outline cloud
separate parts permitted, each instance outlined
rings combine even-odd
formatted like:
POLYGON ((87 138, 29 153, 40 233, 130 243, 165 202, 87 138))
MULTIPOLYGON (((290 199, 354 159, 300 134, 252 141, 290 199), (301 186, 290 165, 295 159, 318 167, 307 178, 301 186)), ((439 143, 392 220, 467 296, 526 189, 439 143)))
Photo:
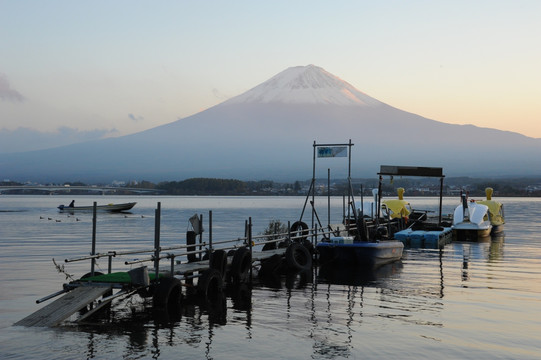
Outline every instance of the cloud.
POLYGON ((40 150, 100 139, 114 135, 117 131, 116 129, 108 130, 102 129, 98 129, 86 131, 80 131, 76 129, 63 126, 52 132, 41 132, 37 130, 22 127, 12 130, 4 129, 0 129, 0 153, 8 153, 29 151, 40 150))
POLYGON ((137 122, 144 121, 144 117, 142 116, 137 116, 133 114, 129 113, 131 114, 128 114, 128 116, 133 122, 137 122))
POLYGON ((11 87, 8 79, 6 75, 0 73, 0 100, 5 101, 21 102, 25 100, 24 96, 16 90, 12 88, 11 87))

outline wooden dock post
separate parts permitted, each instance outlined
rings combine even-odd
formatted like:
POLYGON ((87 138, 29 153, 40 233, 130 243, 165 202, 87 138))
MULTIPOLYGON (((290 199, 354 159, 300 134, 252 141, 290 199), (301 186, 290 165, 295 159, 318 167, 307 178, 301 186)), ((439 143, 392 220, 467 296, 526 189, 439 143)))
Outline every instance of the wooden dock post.
MULTIPOLYGON (((96 254, 96 234, 97 214, 97 202, 93 202, 93 211, 92 232, 92 238, 91 253, 90 255, 92 256, 96 254)), ((92 257, 91 262, 91 267, 90 276, 94 276, 96 259, 92 257)))
MULTIPOLYGON (((253 255, 252 242, 252 219, 253 218, 249 217, 248 234, 248 241, 249 247, 250 255, 251 259, 253 255)), ((252 282, 253 276, 253 267, 251 263, 250 265, 250 283, 252 282)))
POLYGON ((155 220, 154 253, 154 268, 157 275, 159 273, 159 269, 160 243, 160 228, 161 206, 161 202, 157 202, 157 207, 155 211, 155 220))
POLYGON ((213 254, 212 235, 212 212, 210 209, 209 214, 209 265, 212 265, 213 258, 213 254))

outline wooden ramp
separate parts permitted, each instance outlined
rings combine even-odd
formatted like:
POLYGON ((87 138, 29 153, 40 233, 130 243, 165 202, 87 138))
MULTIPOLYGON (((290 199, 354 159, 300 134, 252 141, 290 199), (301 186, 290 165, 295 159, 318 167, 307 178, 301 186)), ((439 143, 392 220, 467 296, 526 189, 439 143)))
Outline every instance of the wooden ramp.
POLYGON ((16 326, 52 327, 57 325, 90 303, 111 290, 111 287, 103 287, 81 286, 69 292, 62 297, 53 302, 30 315, 14 324, 16 326))

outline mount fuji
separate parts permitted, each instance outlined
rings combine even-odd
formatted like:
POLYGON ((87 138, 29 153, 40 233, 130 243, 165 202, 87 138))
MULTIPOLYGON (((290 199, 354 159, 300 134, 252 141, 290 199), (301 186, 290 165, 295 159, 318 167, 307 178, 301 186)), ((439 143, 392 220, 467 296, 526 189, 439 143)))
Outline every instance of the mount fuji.
MULTIPOLYGON (((443 167, 447 176, 520 176, 541 175, 541 139, 535 139, 516 133, 467 125, 447 124, 397 109, 365 94, 341 79, 314 65, 289 68, 250 90, 204 111, 168 124, 130 135, 70 145, 46 150, 0 155, 0 176, 14 180, 103 182, 115 180, 144 180, 153 181, 180 180, 193 177, 233 178, 247 180, 267 179, 281 181, 303 180, 312 177, 313 143, 346 143, 351 139, 354 144, 352 151, 352 177, 375 177, 381 164, 443 167)), ((317 165, 322 168, 333 167, 333 176, 344 176, 347 168, 342 159, 320 159, 317 165)))

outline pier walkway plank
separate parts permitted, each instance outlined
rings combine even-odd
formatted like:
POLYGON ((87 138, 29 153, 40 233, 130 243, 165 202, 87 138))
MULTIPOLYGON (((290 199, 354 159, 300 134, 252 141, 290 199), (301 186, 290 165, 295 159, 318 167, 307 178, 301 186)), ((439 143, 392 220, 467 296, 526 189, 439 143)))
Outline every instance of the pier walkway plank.
MULTIPOLYGON (((182 275, 203 271, 209 268, 209 260, 202 260, 189 263, 174 264, 174 274, 178 275, 182 275)), ((269 258, 276 254, 281 255, 285 254, 287 248, 280 248, 278 249, 262 251, 252 251, 252 262, 259 261, 269 258)), ((171 269, 170 266, 161 266, 160 269, 160 273, 170 273, 171 269)), ((228 266, 230 266, 232 262, 233 256, 228 256, 228 266)), ((152 268, 150 271, 151 272, 155 271, 152 268)))
POLYGON ((60 298, 14 324, 17 326, 51 327, 57 325, 90 303, 111 290, 111 287, 80 286, 69 292, 60 298))

